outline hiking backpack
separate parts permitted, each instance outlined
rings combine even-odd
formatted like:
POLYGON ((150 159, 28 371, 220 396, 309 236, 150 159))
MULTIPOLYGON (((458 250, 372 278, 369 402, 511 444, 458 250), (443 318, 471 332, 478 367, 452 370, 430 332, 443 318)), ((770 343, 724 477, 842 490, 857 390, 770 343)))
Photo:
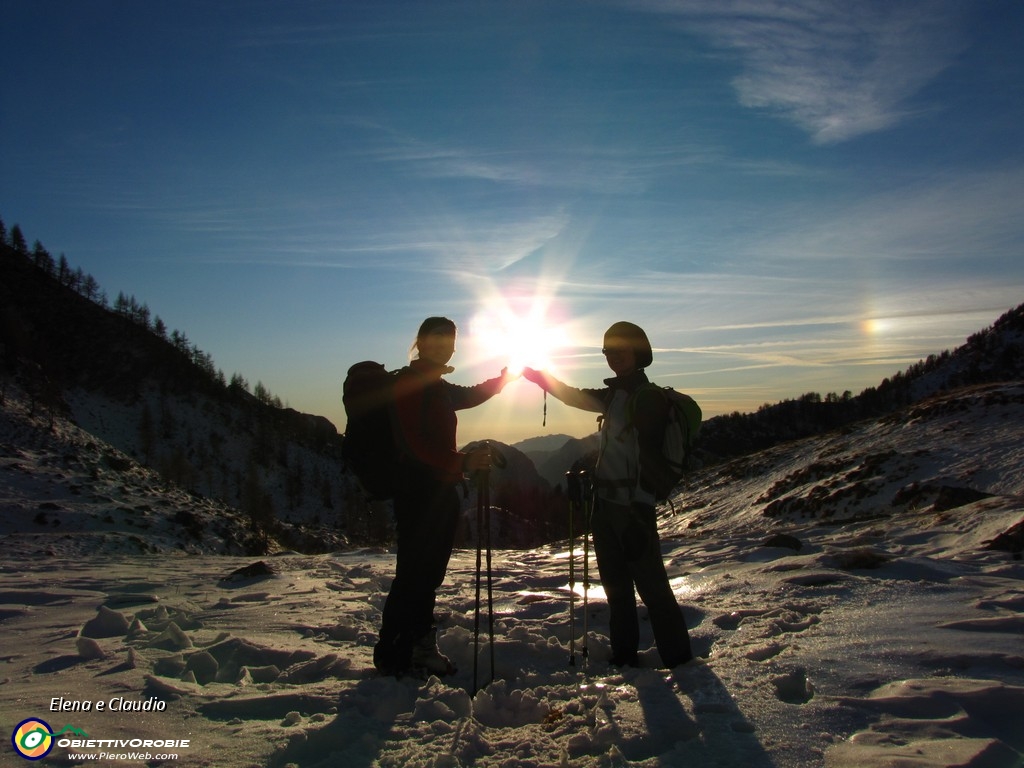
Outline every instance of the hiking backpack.
POLYGON ((662 449, 662 453, 667 462, 671 477, 671 484, 666 487, 654 489, 658 502, 667 500, 672 490, 681 480, 689 465, 690 454, 698 436, 702 419, 702 410, 693 398, 670 387, 664 387, 651 383, 635 392, 632 399, 645 387, 653 387, 661 391, 666 397, 669 407, 669 412, 662 449))
POLYGON ((394 412, 394 384, 397 371, 389 371, 380 362, 364 361, 350 367, 343 384, 343 401, 347 418, 347 424, 342 443, 342 457, 370 498, 383 500, 393 497, 397 462, 399 454, 395 437, 394 412))

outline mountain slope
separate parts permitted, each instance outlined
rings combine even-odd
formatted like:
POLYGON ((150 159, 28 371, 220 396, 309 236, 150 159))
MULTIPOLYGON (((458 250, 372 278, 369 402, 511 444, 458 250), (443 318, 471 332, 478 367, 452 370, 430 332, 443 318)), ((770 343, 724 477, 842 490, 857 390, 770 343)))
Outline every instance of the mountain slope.
POLYGON ((239 511, 207 498, 191 494, 139 464, 129 456, 63 418, 50 420, 32 412, 29 402, 18 390, 7 390, 0 414, 0 529, 6 556, 74 557, 89 554, 126 555, 183 553, 198 554, 249 554, 265 549, 264 543, 239 511))
POLYGON ((0 249, 0 385, 4 390, 17 381, 30 403, 51 417, 66 417, 136 461, 157 470, 165 481, 235 508, 260 526, 316 527, 325 530, 325 541, 335 540, 340 533, 356 539, 367 536, 370 511, 340 459, 341 436, 327 419, 264 402, 236 384, 228 385, 206 357, 176 336, 168 340, 147 323, 111 310, 79 294, 4 244, 0 249))
MULTIPOLYGON (((663 525, 666 536, 726 535, 739 529, 770 535, 809 525, 828 527, 850 525, 861 527, 879 541, 885 540, 886 519, 909 514, 918 526, 965 531, 973 526, 996 524, 981 537, 994 539, 1024 517, 1024 475, 1018 469, 1024 465, 1024 381, 966 387, 931 397, 892 415, 826 434, 785 444, 697 472, 686 480, 674 499, 679 515, 666 517, 663 525), (997 521, 984 519, 987 506, 1010 510, 997 521), (965 517, 957 516, 961 508, 974 510, 965 517)), ((1003 538, 1008 551, 1020 552, 1020 539, 1003 538)))

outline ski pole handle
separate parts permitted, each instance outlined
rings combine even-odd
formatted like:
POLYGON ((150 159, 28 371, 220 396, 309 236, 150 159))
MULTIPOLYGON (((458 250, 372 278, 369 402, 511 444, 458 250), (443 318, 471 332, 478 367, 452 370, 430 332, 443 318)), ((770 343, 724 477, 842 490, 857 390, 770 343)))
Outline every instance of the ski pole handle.
POLYGON ((492 466, 502 470, 507 467, 507 459, 503 453, 498 450, 488 442, 491 452, 491 460, 492 466))

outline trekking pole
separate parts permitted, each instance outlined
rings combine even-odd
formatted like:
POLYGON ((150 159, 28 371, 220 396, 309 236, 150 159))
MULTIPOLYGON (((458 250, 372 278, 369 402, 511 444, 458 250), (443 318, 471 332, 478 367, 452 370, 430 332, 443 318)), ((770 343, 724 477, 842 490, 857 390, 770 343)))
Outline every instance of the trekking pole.
POLYGON ((491 512, 489 486, 485 486, 485 543, 486 549, 488 632, 488 636, 490 671, 490 683, 495 680, 495 650, 494 646, 493 593, 492 548, 491 535, 491 512))
POLYGON ((593 503, 593 489, 591 479, 587 470, 580 470, 579 474, 580 486, 580 497, 583 519, 583 620, 582 655, 584 667, 588 665, 589 657, 589 645, 588 640, 589 622, 588 598, 590 585, 589 568, 589 544, 593 503))
MULTIPOLYGON (((486 546, 488 630, 491 682, 495 679, 495 663, 493 605, 493 581, 490 498, 489 486, 490 473, 489 468, 479 470, 477 474, 477 526, 476 533, 477 541, 475 587, 474 650, 473 690, 471 695, 475 696, 478 689, 479 642, 482 573, 482 548, 486 546)), ((499 468, 505 467, 507 462, 502 454, 492 449, 491 463, 499 468)))
POLYGON ((569 601, 569 659, 568 663, 571 667, 576 665, 575 618, 575 588, 574 547, 574 510, 577 504, 579 492, 578 476, 569 471, 565 473, 567 487, 569 536, 569 586, 570 592, 569 601))
POLYGON ((482 470, 477 478, 478 485, 476 519, 476 552, 475 575, 475 601, 473 647, 473 686, 471 696, 475 696, 478 689, 479 633, 480 625, 481 587, 482 526, 483 522, 483 492, 482 488, 486 487, 487 483, 481 483, 482 470))
POLYGON ((479 494, 479 506, 483 509, 482 526, 478 534, 482 540, 486 551, 487 607, 488 613, 488 634, 491 674, 491 682, 494 678, 493 617, 492 569, 491 534, 491 516, 489 486, 489 471, 481 472, 479 494))

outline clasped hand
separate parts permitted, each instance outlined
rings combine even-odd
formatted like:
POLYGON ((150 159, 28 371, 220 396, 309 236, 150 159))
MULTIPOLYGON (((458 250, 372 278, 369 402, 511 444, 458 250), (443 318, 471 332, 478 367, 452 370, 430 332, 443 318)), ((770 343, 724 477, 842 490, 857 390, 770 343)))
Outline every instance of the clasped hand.
POLYGON ((545 389, 546 378, 546 374, 542 371, 537 370, 526 366, 522 371, 522 376, 531 382, 545 389))
POLYGON ((509 383, 517 379, 522 375, 521 372, 511 372, 507 366, 501 369, 500 378, 500 388, 503 389, 509 383))

